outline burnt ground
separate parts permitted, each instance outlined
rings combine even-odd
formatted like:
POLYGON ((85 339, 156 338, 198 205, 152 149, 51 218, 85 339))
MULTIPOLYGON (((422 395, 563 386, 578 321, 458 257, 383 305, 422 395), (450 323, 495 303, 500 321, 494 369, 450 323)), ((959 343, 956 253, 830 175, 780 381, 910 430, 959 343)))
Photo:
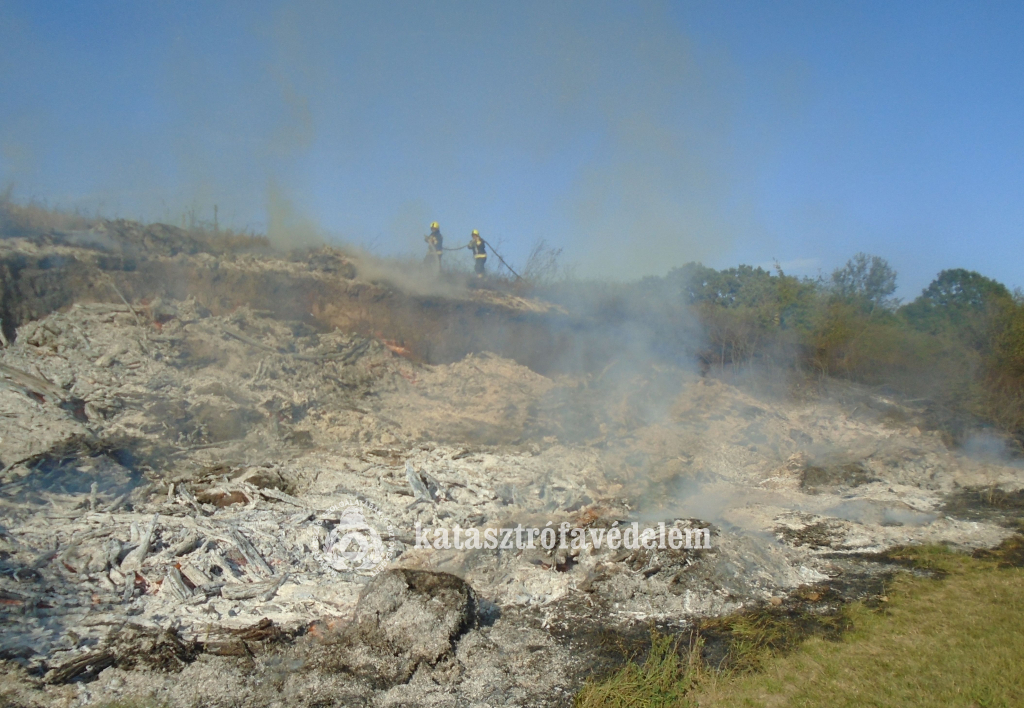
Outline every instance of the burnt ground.
POLYGON ((4 628, 0 654, 8 673, 0 692, 12 706, 145 700, 184 705, 565 705, 586 676, 612 669, 649 646, 650 630, 704 638, 707 662, 727 665, 737 642, 759 642, 781 651, 806 635, 840 633, 843 604, 880 596, 897 559, 886 552, 911 544, 945 544, 1014 562, 1024 474, 1015 460, 965 455, 919 424, 923 413, 876 391, 835 383, 794 398, 774 387, 733 384, 679 365, 616 353, 616 329, 511 291, 479 289, 356 261, 333 249, 278 255, 253 242, 222 250, 176 229, 113 221, 90 233, 0 239, 4 345, 0 358, 0 613, 4 628), (550 523, 605 530, 637 523, 712 530, 709 550, 485 551, 414 548, 414 524, 481 529, 550 523), (395 546, 384 575, 342 571, 318 563, 331 532, 391 536, 395 546), (427 631, 439 606, 446 634, 427 631), (388 621, 352 623, 372 609, 388 621), (399 570, 430 581, 397 582, 399 570), (366 594, 387 576, 381 598, 366 594))

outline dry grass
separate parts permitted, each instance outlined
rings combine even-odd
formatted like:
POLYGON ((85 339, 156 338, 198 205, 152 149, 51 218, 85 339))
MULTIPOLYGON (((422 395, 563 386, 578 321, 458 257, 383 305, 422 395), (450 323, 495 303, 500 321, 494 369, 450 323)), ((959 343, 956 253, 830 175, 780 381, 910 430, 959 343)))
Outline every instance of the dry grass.
POLYGON ((843 615, 852 627, 839 642, 813 637, 788 654, 760 656, 756 670, 717 673, 695 669, 692 655, 667 666, 665 656, 652 653, 654 666, 630 666, 605 681, 588 685, 578 698, 577 706, 697 706, 733 708, 737 706, 851 708, 865 706, 893 706, 989 708, 1024 705, 1024 570, 989 560, 981 560, 935 548, 901 549, 900 558, 912 566, 939 571, 940 579, 902 575, 889 591, 888 601, 874 608, 858 602, 843 615), (665 678, 670 669, 681 679, 674 685, 665 678))
MULTIPOLYGON (((34 237, 88 230, 106 221, 100 216, 87 214, 78 210, 67 210, 34 199, 24 203, 18 203, 12 200, 9 193, 0 194, 0 237, 34 237)), ((184 231, 200 243, 206 251, 218 255, 234 253, 271 251, 271 246, 267 237, 249 231, 226 228, 215 228, 211 225, 193 220, 184 231)))
POLYGON ((25 204, 18 204, 12 201, 9 193, 0 194, 0 236, 28 236, 89 229, 101 219, 76 211, 69 211, 49 206, 44 202, 33 200, 25 204))
POLYGON ((271 252, 273 249, 268 238, 250 231, 238 231, 227 228, 216 230, 205 228, 195 228, 188 230, 189 235, 201 243, 207 251, 216 255, 255 252, 271 252))

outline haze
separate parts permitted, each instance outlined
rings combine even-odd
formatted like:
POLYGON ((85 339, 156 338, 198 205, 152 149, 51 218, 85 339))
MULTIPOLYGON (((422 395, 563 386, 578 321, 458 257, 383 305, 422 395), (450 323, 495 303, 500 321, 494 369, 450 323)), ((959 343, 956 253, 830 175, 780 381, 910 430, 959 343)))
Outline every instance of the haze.
POLYGON ((0 2, 0 180, 18 197, 115 216, 177 222, 190 213, 209 221, 216 203, 222 225, 270 231, 282 244, 299 243, 321 236, 367 246, 384 255, 421 256, 426 225, 436 219, 454 244, 476 227, 511 260, 521 263, 538 239, 546 239, 581 276, 625 279, 657 274, 694 259, 715 267, 778 262, 798 276, 831 271, 858 250, 882 255, 899 271, 900 296, 910 299, 943 268, 973 268, 1012 287, 1024 285, 1019 266, 1024 258, 1024 5, 1009 2, 965 3, 438 3, 222 2, 216 3, 0 2))

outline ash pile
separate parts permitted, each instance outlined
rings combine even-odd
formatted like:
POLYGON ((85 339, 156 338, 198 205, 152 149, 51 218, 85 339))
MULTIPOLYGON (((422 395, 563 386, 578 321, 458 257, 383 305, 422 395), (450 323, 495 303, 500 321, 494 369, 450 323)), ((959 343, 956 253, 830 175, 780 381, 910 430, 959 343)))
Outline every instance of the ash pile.
POLYGON ((1 696, 11 705, 84 705, 146 698, 173 705, 565 705, 592 668, 610 660, 591 637, 656 624, 682 629, 694 621, 785 597, 803 586, 826 583, 855 572, 858 557, 904 543, 945 542, 968 548, 995 545, 1012 532, 997 520, 946 513, 957 489, 1024 487, 1024 473, 1011 461, 952 453, 899 403, 854 387, 804 402, 756 396, 741 388, 669 368, 551 378, 502 357, 475 353, 448 365, 416 364, 394 343, 280 319, 246 307, 215 316, 194 299, 144 302, 81 303, 24 324, 0 354, 0 622, 1 696), (679 531, 710 528, 711 548, 458 548, 418 543, 416 529, 558 528, 563 523, 589 532, 659 524, 679 531))
POLYGON ((614 491, 586 469, 593 455, 525 441, 538 422, 531 410, 556 385, 509 360, 480 354, 448 366, 415 366, 386 342, 338 333, 320 333, 243 308, 218 318, 193 301, 154 301, 140 306, 85 302, 23 326, 0 360, 0 416, 9 421, 1 443, 3 643, 11 701, 27 705, 108 700, 141 694, 182 702, 218 694, 224 705, 273 701, 261 674, 269 660, 303 668, 290 691, 298 695, 322 681, 329 686, 309 699, 422 696, 421 681, 430 681, 434 701, 444 705, 454 685, 473 703, 564 703, 587 666, 551 633, 543 612, 590 575, 565 573, 576 560, 542 553, 461 554, 411 549, 415 524, 479 527, 554 512, 569 516, 627 513, 614 491), (326 649, 354 636, 345 629, 378 592, 367 592, 369 582, 393 566, 412 568, 443 586, 472 575, 474 586, 446 634, 398 669, 382 669, 430 633, 392 636, 355 671, 326 649), (474 653, 476 670, 455 670, 454 645, 474 653), (557 459, 573 479, 562 479, 550 469, 557 459), (468 438, 478 442, 472 449, 450 443, 468 438), (371 544, 345 553, 353 541, 371 544), (234 675, 246 690, 222 680, 234 675))

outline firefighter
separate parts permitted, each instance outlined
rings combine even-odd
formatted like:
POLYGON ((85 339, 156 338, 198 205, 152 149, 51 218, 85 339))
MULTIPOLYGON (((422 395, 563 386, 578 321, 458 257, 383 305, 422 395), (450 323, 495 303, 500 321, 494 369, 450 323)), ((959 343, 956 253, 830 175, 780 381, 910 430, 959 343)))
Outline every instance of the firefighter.
POLYGON ((479 234, 478 230, 472 230, 471 239, 467 247, 473 252, 475 264, 475 272, 478 278, 484 278, 486 259, 487 259, 485 243, 479 234))
POLYGON ((439 273, 441 269, 441 259, 443 252, 443 237, 440 231, 438 222, 433 222, 430 226, 431 231, 424 239, 428 246, 428 251, 424 262, 434 266, 439 273))

